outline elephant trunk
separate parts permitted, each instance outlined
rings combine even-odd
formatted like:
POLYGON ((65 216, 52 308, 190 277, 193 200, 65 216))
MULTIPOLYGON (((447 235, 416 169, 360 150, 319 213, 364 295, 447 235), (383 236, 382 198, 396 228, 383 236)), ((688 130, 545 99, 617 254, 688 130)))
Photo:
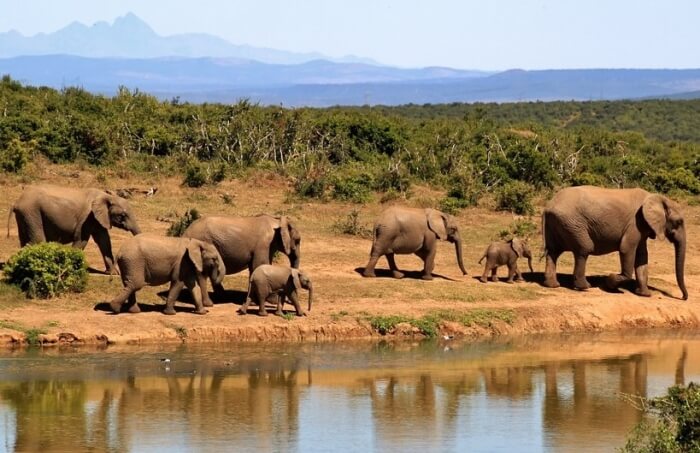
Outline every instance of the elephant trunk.
POLYGON ((684 276, 684 271, 686 247, 686 239, 685 230, 681 228, 674 236, 673 242, 675 250, 675 270, 677 283, 683 295, 683 300, 688 300, 688 293, 685 285, 684 276))
POLYGON ((128 225, 127 230, 133 234, 131 235, 137 235, 141 233, 141 231, 137 223, 136 222, 132 222, 128 225))
POLYGON ((313 286, 311 282, 309 282, 308 287, 308 289, 307 287, 309 293, 308 298, 308 311, 311 311, 312 306, 313 292, 313 286))
POLYGON ((213 283, 217 285, 221 285, 225 276, 226 272, 225 266, 222 259, 218 259, 218 264, 212 272, 211 279, 213 283))
POLYGON ((463 275, 467 275, 467 272, 465 268, 463 263, 462 244, 461 239, 457 239, 454 243, 455 243, 455 248, 458 265, 463 275))
POLYGON ((299 269, 300 263, 300 251, 299 246, 296 246, 291 252, 288 257, 289 257, 291 267, 295 269, 299 269))

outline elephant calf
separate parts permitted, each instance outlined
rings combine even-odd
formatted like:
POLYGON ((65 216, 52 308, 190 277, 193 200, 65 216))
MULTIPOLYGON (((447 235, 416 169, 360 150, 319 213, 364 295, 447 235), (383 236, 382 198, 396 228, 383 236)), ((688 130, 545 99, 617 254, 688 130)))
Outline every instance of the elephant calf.
POLYGON ((518 281, 524 281, 521 273, 517 265, 518 258, 525 257, 528 259, 529 272, 533 272, 532 265, 532 255, 528 245, 524 242, 517 238, 514 238, 506 242, 493 242, 487 248, 479 261, 479 265, 486 257, 486 262, 483 274, 480 278, 481 282, 487 283, 488 273, 491 272, 491 278, 494 282, 498 281, 497 272, 498 267, 504 265, 508 265, 508 283, 512 283, 514 278, 518 281))
POLYGON ((122 292, 110 302, 111 309, 116 313, 121 312, 126 300, 129 313, 136 313, 140 311, 136 301, 135 292, 146 286, 156 286, 171 282, 164 314, 175 315, 174 304, 183 287, 188 286, 195 301, 197 315, 208 313, 203 304, 204 297, 193 290, 197 284, 203 294, 206 290, 206 279, 210 277, 213 282, 221 283, 225 274, 225 268, 221 257, 213 245, 196 239, 154 236, 150 234, 141 234, 127 240, 120 249, 117 260, 124 288, 122 292))
POLYGON ((285 298, 288 297, 295 307, 297 316, 305 316, 298 299, 297 290, 304 288, 309 291, 308 310, 311 310, 313 294, 312 284, 308 276, 302 271, 285 266, 264 264, 256 268, 250 276, 248 294, 245 302, 239 310, 241 314, 245 314, 252 299, 259 307, 259 315, 266 316, 265 302, 273 295, 277 295, 277 303, 276 314, 281 316, 285 298))

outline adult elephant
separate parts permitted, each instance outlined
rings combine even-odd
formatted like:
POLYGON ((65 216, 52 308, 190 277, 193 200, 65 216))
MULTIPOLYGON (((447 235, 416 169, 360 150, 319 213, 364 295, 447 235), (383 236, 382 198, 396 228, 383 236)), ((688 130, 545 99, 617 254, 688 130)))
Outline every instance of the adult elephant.
POLYGON ((561 189, 546 206, 543 216, 543 231, 546 259, 546 265, 544 285, 548 287, 559 287, 556 275, 556 262, 562 252, 572 251, 575 259, 574 272, 574 287, 582 291, 591 287, 585 276, 585 266, 588 255, 601 255, 617 251, 620 255, 621 275, 610 275, 610 284, 614 287, 625 281, 633 279, 636 273, 637 286, 636 293, 642 296, 650 296, 648 285, 648 263, 647 240, 666 236, 675 246, 675 270, 677 282, 685 301, 688 297, 684 279, 684 267, 686 248, 686 234, 683 216, 677 203, 664 196, 650 193, 641 189, 608 189, 591 186, 581 186, 561 189))
POLYGON ((49 241, 72 245, 77 248, 84 249, 90 237, 95 241, 103 257, 107 273, 117 274, 108 230, 113 226, 130 232, 135 235, 141 233, 130 205, 126 200, 112 193, 92 188, 80 189, 43 185, 27 187, 13 206, 8 216, 8 238, 11 214, 15 214, 21 246, 49 241))
MULTIPOLYGON (((265 264, 271 264, 275 253, 279 252, 287 255, 293 268, 298 268, 300 261, 300 247, 301 235, 291 220, 286 216, 277 217, 264 214, 252 217, 207 216, 192 223, 182 235, 188 237, 212 243, 220 253, 226 268, 226 275, 234 274, 248 269, 251 274, 259 266, 265 264)), ((212 281, 215 291, 223 293, 223 286, 212 281)), ((213 305, 207 293, 203 305, 208 306, 213 305)))
POLYGON ((394 254, 415 254, 424 261, 424 266, 422 278, 426 280, 433 280, 432 274, 438 241, 445 240, 455 244, 456 256, 459 267, 463 274, 468 274, 463 265, 462 252, 462 244, 459 230, 454 217, 434 209, 409 208, 395 206, 387 209, 381 213, 374 227, 374 237, 369 261, 364 270, 363 277, 374 277, 376 263, 381 256, 385 254, 394 278, 402 278, 404 274, 399 271, 394 260, 394 254))

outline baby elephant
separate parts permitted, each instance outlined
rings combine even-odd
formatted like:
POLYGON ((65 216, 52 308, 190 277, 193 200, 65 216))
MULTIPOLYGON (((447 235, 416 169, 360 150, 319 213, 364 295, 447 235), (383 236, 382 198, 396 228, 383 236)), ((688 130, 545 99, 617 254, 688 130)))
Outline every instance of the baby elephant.
POLYGON ((529 272, 533 272, 532 265, 532 257, 531 252, 526 243, 517 238, 514 238, 506 242, 493 242, 487 248, 479 261, 479 265, 486 258, 486 262, 483 275, 480 278, 481 282, 487 282, 489 270, 491 273, 491 278, 494 282, 498 281, 497 272, 497 268, 502 265, 508 265, 508 283, 513 283, 513 279, 517 275, 517 281, 524 281, 521 273, 518 268, 517 263, 518 258, 525 257, 528 259, 529 272))
POLYGON ((164 237, 148 234, 140 234, 126 240, 119 252, 117 262, 124 287, 123 291, 109 303, 111 308, 115 313, 121 312, 124 304, 128 300, 127 308, 130 313, 138 313, 140 310, 136 302, 135 292, 146 286, 156 286, 171 282, 164 314, 175 315, 174 304, 183 287, 189 288, 195 301, 197 315, 208 313, 202 304, 203 295, 193 291, 194 287, 198 285, 202 294, 206 289, 206 279, 221 283, 225 274, 223 260, 214 246, 206 242, 188 238, 164 237))
POLYGON ((298 299, 297 290, 304 288, 309 291, 308 304, 308 310, 311 311, 313 292, 312 283, 307 275, 302 271, 285 266, 264 264, 256 268, 250 276, 248 294, 245 302, 238 312, 245 315, 252 299, 259 307, 259 315, 266 316, 265 301, 277 294, 277 305, 276 314, 281 316, 283 313, 282 308, 287 296, 294 305, 298 316, 305 316, 298 299))

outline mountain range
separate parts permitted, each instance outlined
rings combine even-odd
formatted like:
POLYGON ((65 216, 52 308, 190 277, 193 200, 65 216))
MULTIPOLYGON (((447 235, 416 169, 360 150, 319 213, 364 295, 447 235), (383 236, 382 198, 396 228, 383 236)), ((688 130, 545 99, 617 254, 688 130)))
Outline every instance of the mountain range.
POLYGON ((121 86, 149 92, 163 99, 177 98, 192 102, 234 102, 242 97, 259 103, 292 106, 371 105, 392 105, 412 103, 495 102, 656 98, 688 99, 700 97, 700 69, 677 70, 607 69, 528 71, 512 70, 499 73, 438 67, 409 69, 386 66, 361 57, 330 58, 316 53, 298 53, 234 44, 212 35, 202 34, 159 35, 132 13, 111 23, 99 22, 91 26, 75 23, 53 33, 26 37, 14 31, 0 34, 0 74, 6 74, 26 84, 55 87, 80 86, 90 91, 111 95, 121 86))

